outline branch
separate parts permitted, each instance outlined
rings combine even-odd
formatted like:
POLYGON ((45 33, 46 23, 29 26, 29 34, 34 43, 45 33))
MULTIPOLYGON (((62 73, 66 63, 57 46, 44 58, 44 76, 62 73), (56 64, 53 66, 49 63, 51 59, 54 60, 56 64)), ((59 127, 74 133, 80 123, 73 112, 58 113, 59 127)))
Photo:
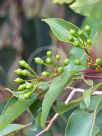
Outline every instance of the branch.
MULTIPOLYGON (((73 97, 77 91, 78 92, 83 93, 84 91, 84 89, 78 88, 68 87, 65 89, 71 89, 72 91, 69 95, 67 99, 66 99, 64 103, 67 105, 73 97)), ((48 126, 46 128, 36 135, 36 136, 40 136, 44 133, 48 131, 49 131, 49 130, 55 121, 59 116, 59 113, 56 113, 53 117, 49 122, 48 126)), ((96 91, 91 94, 93 95, 101 95, 102 93, 102 91, 96 91)))

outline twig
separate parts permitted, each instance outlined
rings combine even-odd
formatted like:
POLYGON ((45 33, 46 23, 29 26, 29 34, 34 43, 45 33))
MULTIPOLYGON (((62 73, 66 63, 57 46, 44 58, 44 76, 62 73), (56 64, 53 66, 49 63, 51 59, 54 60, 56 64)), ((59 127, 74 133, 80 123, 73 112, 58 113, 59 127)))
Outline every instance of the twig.
POLYGON ((44 133, 48 131, 51 127, 52 125, 58 117, 59 115, 59 113, 56 113, 50 121, 47 127, 46 128, 36 135, 36 136, 40 136, 44 133))
MULTIPOLYGON (((80 92, 80 93, 84 92, 84 89, 79 88, 67 87, 67 88, 72 90, 72 91, 69 95, 67 99, 66 99, 64 103, 67 105, 73 97, 74 96, 76 92, 80 92)), ((56 113, 50 121, 47 127, 35 136, 41 136, 41 135, 49 130, 55 121, 59 116, 59 113, 56 113)), ((91 94, 93 95, 102 95, 102 91, 96 91, 91 94)))
POLYGON ((92 48, 90 50, 92 55, 95 61, 96 57, 97 58, 95 53, 92 48))

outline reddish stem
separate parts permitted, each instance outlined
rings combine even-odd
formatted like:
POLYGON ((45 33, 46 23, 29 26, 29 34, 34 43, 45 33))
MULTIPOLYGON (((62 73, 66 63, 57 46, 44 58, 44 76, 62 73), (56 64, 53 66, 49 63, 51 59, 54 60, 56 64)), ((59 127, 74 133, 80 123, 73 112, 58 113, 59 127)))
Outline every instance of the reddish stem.
POLYGON ((96 60, 96 58, 97 58, 95 53, 92 48, 90 50, 94 60, 96 60))
POLYGON ((85 80, 86 79, 88 78, 95 79, 102 79, 102 77, 92 76, 86 76, 84 75, 85 80))
POLYGON ((92 70, 88 69, 90 70, 82 70, 79 72, 90 73, 102 73, 101 71, 92 70))

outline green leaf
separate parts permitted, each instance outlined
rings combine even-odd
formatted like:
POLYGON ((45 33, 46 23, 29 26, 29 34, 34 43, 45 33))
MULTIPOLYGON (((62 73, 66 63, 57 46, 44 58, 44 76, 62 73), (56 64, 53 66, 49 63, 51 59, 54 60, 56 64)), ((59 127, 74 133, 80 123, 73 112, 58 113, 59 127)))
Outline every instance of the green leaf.
MULTIPOLYGON (((67 66, 66 69, 63 74, 54 80, 51 85, 43 101, 42 108, 41 123, 43 127, 45 124, 45 122, 46 120, 51 107, 54 101, 56 100, 57 96, 59 96, 69 82, 71 83, 72 82, 70 78, 71 75, 70 75, 71 73, 70 72, 71 70, 76 71, 82 69, 80 70, 87 68, 84 66, 76 66, 74 65, 74 61, 75 57, 80 58, 80 60, 85 60, 86 58, 86 56, 81 49, 75 48, 74 47, 71 51, 70 55, 70 59, 71 61, 70 65, 67 66)), ((74 72, 72 75, 74 76, 75 74, 74 72)))
POLYGON ((68 37, 70 29, 73 29, 77 31, 80 29, 71 23, 62 19, 56 18, 49 18, 47 19, 43 19, 43 21, 45 21, 50 27, 52 31, 57 38, 58 39, 61 41, 66 42, 70 41, 68 39, 68 37))
POLYGON ((93 124, 95 123, 94 114, 92 113, 87 113, 82 110, 78 110, 73 113, 72 114, 69 119, 68 122, 66 129, 66 131, 65 136, 95 136, 97 134, 98 130, 98 128, 93 124), (93 131, 96 130, 95 132, 93 131))
POLYGON ((0 129, 2 129, 12 122, 13 121, 25 111, 37 98, 36 94, 34 97, 34 94, 31 98, 27 99, 18 99, 18 101, 7 108, 4 113, 0 115, 0 129))
POLYGON ((87 107, 89 106, 90 102, 90 97, 91 93, 92 93, 98 89, 98 88, 102 86, 102 82, 100 83, 99 83, 93 87, 92 87, 89 89, 84 91, 83 94, 83 100, 87 107))
POLYGON ((49 88, 49 90, 45 96, 42 104, 42 109, 41 122, 41 126, 44 127, 45 127, 45 122, 47 118, 49 112, 52 105, 56 99, 63 91, 66 86, 70 83, 73 76, 73 74, 77 73, 75 72, 71 72, 70 70, 70 75, 66 69, 63 74, 56 78, 51 84, 49 88))
POLYGON ((30 125, 26 125, 14 124, 10 124, 8 125, 4 128, 5 129, 0 130, 0 136, 8 135, 9 134, 15 131, 17 131, 26 127, 30 125))
POLYGON ((73 4, 69 5, 71 6, 69 7, 77 13, 82 14, 80 15, 91 16, 98 17, 102 17, 102 0, 76 0, 73 4))
POLYGON ((57 105, 55 110, 57 113, 62 114, 66 112, 71 110, 76 107, 79 106, 80 102, 81 102, 81 98, 77 98, 79 99, 73 100, 69 103, 67 105, 63 102, 59 102, 61 101, 57 102, 57 105))
POLYGON ((68 135, 69 136, 75 136, 73 135, 78 136, 97 136, 95 135, 99 133, 99 130, 96 125, 96 120, 97 114, 100 109, 100 106, 102 110, 102 96, 91 96, 92 99, 90 104, 88 108, 90 110, 78 110, 71 114, 70 118, 69 118, 66 130, 66 136, 68 135))

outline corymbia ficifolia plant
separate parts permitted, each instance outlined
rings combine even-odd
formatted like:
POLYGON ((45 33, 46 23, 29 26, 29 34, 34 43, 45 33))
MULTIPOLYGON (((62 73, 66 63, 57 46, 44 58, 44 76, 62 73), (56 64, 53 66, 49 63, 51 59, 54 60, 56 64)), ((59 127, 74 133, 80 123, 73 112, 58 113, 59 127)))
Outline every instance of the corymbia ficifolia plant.
POLYGON ((81 29, 69 22, 56 18, 50 18, 42 20, 49 25, 52 31, 57 38, 61 41, 65 42, 69 42, 75 47, 70 50, 70 56, 64 60, 62 64, 60 63, 61 55, 58 54, 54 55, 53 51, 50 50, 46 52, 46 57, 44 60, 38 56, 38 57, 34 58, 34 62, 40 65, 44 65, 46 70, 39 74, 24 60, 19 61, 20 68, 14 71, 19 76, 14 80, 18 85, 18 91, 12 91, 7 88, 5 89, 12 93, 12 97, 10 99, 7 103, 0 117, 0 126, 1 134, 3 135, 6 129, 11 127, 10 132, 13 132, 24 128, 28 126, 26 125, 11 124, 12 122, 22 114, 25 110, 29 109, 29 112, 35 117, 33 126, 34 125, 37 127, 42 127, 42 131, 35 136, 40 136, 44 133, 48 131, 52 126, 59 116, 61 116, 66 112, 70 111, 73 109, 75 109, 68 118, 68 121, 65 130, 65 136, 100 136, 100 124, 98 119, 99 113, 102 108, 102 92, 97 91, 102 85, 101 78, 102 70, 101 66, 102 64, 102 60, 99 58, 97 58, 93 49, 92 46, 91 34, 92 28, 87 24, 81 29), (59 102, 57 98, 64 92, 66 88, 71 89, 71 94, 68 95, 66 100, 59 102), (82 80, 81 81, 88 85, 88 89, 73 88, 73 84, 78 80, 82 80), (82 95, 75 99, 72 99, 74 94, 78 91, 82 93, 82 95), (50 114, 50 110, 54 110, 55 115, 48 120, 50 114), (94 79, 98 79, 98 83, 94 83, 94 79))

